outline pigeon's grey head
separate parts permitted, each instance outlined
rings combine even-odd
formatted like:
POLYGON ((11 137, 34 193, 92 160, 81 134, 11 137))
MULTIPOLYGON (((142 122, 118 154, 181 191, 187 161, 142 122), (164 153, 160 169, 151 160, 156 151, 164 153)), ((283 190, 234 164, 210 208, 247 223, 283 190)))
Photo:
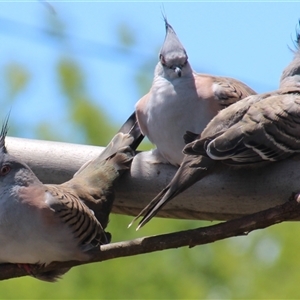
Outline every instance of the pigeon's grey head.
POLYGON ((176 77, 181 77, 183 68, 188 62, 188 56, 183 46, 179 40, 174 30, 165 17, 164 18, 165 26, 166 30, 166 34, 164 42, 159 54, 159 59, 163 67, 172 70, 178 76, 176 77))
MULTIPOLYGON (((9 154, 5 145, 5 140, 8 130, 8 126, 9 114, 3 123, 2 128, 0 134, 0 194, 3 195, 4 190, 8 190, 13 187, 20 186, 27 186, 30 184, 40 182, 31 170, 27 165, 17 158, 9 154)), ((4 197, 0 197, 1 202, 4 197)))

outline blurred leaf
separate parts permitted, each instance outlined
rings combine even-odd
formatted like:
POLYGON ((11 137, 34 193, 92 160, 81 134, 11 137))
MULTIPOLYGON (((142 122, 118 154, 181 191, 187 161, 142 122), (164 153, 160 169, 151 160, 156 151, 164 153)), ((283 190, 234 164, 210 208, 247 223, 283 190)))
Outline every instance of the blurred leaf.
POLYGON ((84 81, 84 77, 81 73, 81 71, 74 61, 73 61, 69 58, 62 58, 58 63, 58 73, 59 77, 58 79, 63 93, 64 93, 71 99, 76 97, 77 96, 82 94, 84 90, 83 81, 84 81))
POLYGON ((123 23, 119 23, 117 27, 117 35, 120 45, 126 48, 129 48, 135 45, 136 44, 136 40, 134 32, 135 31, 131 29, 128 23, 122 22, 123 23))
POLYGON ((7 64, 4 69, 4 73, 6 84, 7 93, 7 97, 11 102, 18 94, 18 93, 22 92, 28 83, 30 78, 29 72, 23 67, 19 64, 13 62, 8 64, 7 64))
POLYGON ((87 143, 98 145, 106 145, 115 134, 115 130, 112 126, 108 125, 108 119, 102 112, 101 108, 95 104, 95 102, 90 98, 86 89, 85 88, 85 80, 78 65, 69 58, 67 59, 64 58, 59 61, 58 66, 59 81, 62 91, 66 95, 68 115, 69 121, 73 123, 83 135, 87 143))

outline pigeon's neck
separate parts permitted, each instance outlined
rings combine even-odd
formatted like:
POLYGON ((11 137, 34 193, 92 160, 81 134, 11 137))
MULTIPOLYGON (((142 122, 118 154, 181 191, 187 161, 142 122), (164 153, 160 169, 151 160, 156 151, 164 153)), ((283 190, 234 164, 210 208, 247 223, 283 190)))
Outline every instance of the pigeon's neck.
POLYGON ((41 184, 41 182, 39 180, 31 170, 26 168, 21 168, 23 169, 18 170, 15 175, 15 184, 19 186, 25 187, 31 185, 37 184, 41 184))
POLYGON ((299 84, 300 84, 300 56, 297 52, 292 62, 283 70, 282 75, 280 81, 280 87, 284 82, 288 82, 289 84, 292 82, 299 84))

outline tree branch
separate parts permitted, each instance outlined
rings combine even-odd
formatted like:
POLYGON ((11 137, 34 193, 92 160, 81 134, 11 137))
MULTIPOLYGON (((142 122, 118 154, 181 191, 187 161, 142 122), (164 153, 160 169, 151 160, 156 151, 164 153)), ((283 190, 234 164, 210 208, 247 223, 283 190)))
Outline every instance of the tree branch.
MULTIPOLYGON (((298 217, 300 213, 300 196, 298 194, 292 196, 289 201, 266 210, 218 224, 206 227, 166 234, 140 238, 134 240, 115 243, 101 246, 101 250, 93 251, 92 257, 89 261, 81 262, 76 261, 62 262, 54 262, 42 269, 37 267, 35 272, 44 272, 62 268, 71 267, 83 264, 98 262, 116 258, 130 256, 158 251, 186 246, 193 247, 197 245, 201 245, 236 236, 246 235, 254 230, 265 228, 284 221, 292 220, 298 217)), ((24 270, 13 264, 4 264, 0 266, 0 280, 28 275, 24 270)))
MULTIPOLYGON (((227 220, 243 216, 281 204, 288 198, 291 192, 299 190, 300 170, 300 161, 289 159, 271 164, 265 168, 241 169, 231 169, 227 167, 222 167, 213 174, 207 176, 171 201, 159 211, 158 216, 173 218, 207 220, 227 220)), ((6 143, 9 153, 21 159, 28 164, 43 183, 61 183, 70 179, 77 170, 88 160, 96 157, 102 151, 102 147, 36 140, 7 137, 6 143)), ((116 197, 112 212, 134 216, 147 205, 152 198, 169 183, 176 172, 176 168, 170 165, 158 164, 153 164, 152 158, 149 152, 141 152, 134 158, 130 172, 124 174, 116 187, 116 197)))

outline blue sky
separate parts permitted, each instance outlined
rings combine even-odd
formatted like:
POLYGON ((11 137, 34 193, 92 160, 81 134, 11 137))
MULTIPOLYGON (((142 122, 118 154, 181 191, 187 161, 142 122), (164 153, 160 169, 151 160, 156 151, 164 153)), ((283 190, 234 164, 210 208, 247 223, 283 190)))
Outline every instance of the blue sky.
MULTIPOLYGON (((68 35, 73 37, 70 41, 74 50, 73 55, 83 68, 92 97, 102 106, 114 123, 121 124, 133 110, 135 102, 139 99, 140 95, 134 81, 135 72, 145 60, 158 56, 158 50, 164 39, 165 31, 161 13, 162 6, 169 20, 189 55, 189 60, 195 71, 233 77, 243 81, 258 92, 262 92, 276 89, 282 70, 291 61, 293 54, 287 47, 294 48, 295 31, 300 15, 300 2, 146 2, 99 2, 49 1, 55 10, 58 17, 64 21, 68 35), (118 43, 116 32, 118 25, 126 22, 136 35, 137 39, 131 50, 131 54, 126 56, 121 51, 114 51, 118 43)), ((0 1, 0 71, 8 62, 17 62, 28 68, 32 78, 31 82, 24 92, 18 96, 13 106, 12 114, 29 129, 22 131, 23 137, 33 137, 30 132, 30 127, 41 120, 58 121, 63 113, 62 97, 55 81, 53 65, 61 53, 61 47, 53 40, 43 38, 27 25, 41 28, 45 28, 45 17, 50 16, 50 11, 36 1, 1 2, 0 1)), ((0 82, 0 99, 5 86, 1 77, 0 82)), ((155 69, 154 62, 151 72, 155 69)))

